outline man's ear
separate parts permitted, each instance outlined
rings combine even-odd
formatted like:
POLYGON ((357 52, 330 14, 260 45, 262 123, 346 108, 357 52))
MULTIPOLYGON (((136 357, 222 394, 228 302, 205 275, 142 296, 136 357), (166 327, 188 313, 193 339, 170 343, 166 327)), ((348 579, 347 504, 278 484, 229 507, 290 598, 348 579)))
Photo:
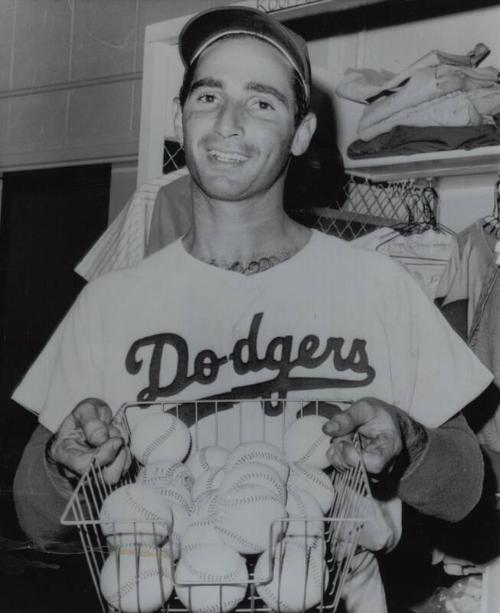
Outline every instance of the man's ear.
POLYGON ((173 117, 175 134, 178 141, 181 147, 183 146, 183 140, 184 142, 183 134, 182 111, 180 102, 179 97, 175 97, 173 101, 173 117))
POLYGON ((291 153, 296 156, 302 155, 307 149, 315 132, 317 124, 317 119, 315 113, 308 113, 296 129, 291 148, 291 153))

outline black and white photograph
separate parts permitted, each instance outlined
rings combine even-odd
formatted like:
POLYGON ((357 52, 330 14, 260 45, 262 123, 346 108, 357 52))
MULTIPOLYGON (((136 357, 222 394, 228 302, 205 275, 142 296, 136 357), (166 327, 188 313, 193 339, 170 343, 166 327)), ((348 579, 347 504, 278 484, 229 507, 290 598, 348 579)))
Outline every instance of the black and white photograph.
POLYGON ((500 2, 489 0, 0 0, 0 613, 500 613, 500 2))

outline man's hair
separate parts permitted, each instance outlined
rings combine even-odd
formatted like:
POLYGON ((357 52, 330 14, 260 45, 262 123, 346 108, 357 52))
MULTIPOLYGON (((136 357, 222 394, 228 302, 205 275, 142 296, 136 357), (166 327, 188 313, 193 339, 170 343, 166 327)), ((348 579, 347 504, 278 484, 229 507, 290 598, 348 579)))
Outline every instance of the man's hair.
MULTIPOLYGON (((295 115, 294 120, 296 128, 309 111, 309 105, 305 91, 301 80, 295 69, 290 65, 290 69, 292 76, 291 83, 295 99, 295 115)), ((179 93, 180 108, 184 108, 185 103, 190 92, 197 64, 200 56, 198 56, 187 68, 184 74, 183 81, 179 93)), ((224 37, 224 39, 232 38, 251 37, 251 35, 243 33, 244 34, 230 34, 224 37)))

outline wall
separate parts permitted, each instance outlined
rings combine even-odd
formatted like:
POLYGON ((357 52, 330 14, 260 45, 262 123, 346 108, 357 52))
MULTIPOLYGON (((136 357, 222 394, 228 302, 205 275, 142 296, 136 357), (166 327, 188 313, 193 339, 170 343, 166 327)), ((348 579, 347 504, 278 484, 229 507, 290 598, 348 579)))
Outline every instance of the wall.
MULTIPOLYGON (((104 160, 117 162, 113 169, 110 218, 114 217, 122 201, 133 186, 134 165, 137 157, 141 98, 144 26, 218 5, 232 3, 232 0, 1 0, 0 5, 0 171, 31 167, 56 166, 104 160)), ((456 53, 464 53, 480 40, 490 45, 492 54, 485 63, 500 65, 500 48, 497 43, 500 8, 494 7, 447 17, 337 36, 334 42, 315 40, 309 43, 316 81, 331 93, 347 67, 358 66, 389 69, 396 72, 432 47, 456 53)), ((457 229, 492 209, 492 187, 495 177, 486 174, 479 179, 448 178, 440 181, 443 221, 457 229)), ((362 109, 353 103, 336 99, 340 144, 343 149, 353 135, 362 109)))
POLYGON ((137 158, 139 127, 144 30, 145 25, 229 2, 217 0, 1 0, 0 5, 0 170, 80 163, 90 159, 94 161, 131 160, 137 158))

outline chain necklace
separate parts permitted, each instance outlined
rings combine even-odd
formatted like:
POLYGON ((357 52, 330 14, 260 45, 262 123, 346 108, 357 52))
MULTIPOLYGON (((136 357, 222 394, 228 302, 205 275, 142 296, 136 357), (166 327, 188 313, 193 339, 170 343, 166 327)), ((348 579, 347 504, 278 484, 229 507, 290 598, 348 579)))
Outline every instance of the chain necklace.
POLYGON ((289 250, 284 250, 278 253, 257 257, 245 263, 240 261, 230 262, 223 260, 219 260, 214 258, 209 260, 201 258, 201 261, 216 267, 246 275, 252 275, 269 269, 276 265, 289 259, 298 252, 298 248, 294 248, 289 250))

